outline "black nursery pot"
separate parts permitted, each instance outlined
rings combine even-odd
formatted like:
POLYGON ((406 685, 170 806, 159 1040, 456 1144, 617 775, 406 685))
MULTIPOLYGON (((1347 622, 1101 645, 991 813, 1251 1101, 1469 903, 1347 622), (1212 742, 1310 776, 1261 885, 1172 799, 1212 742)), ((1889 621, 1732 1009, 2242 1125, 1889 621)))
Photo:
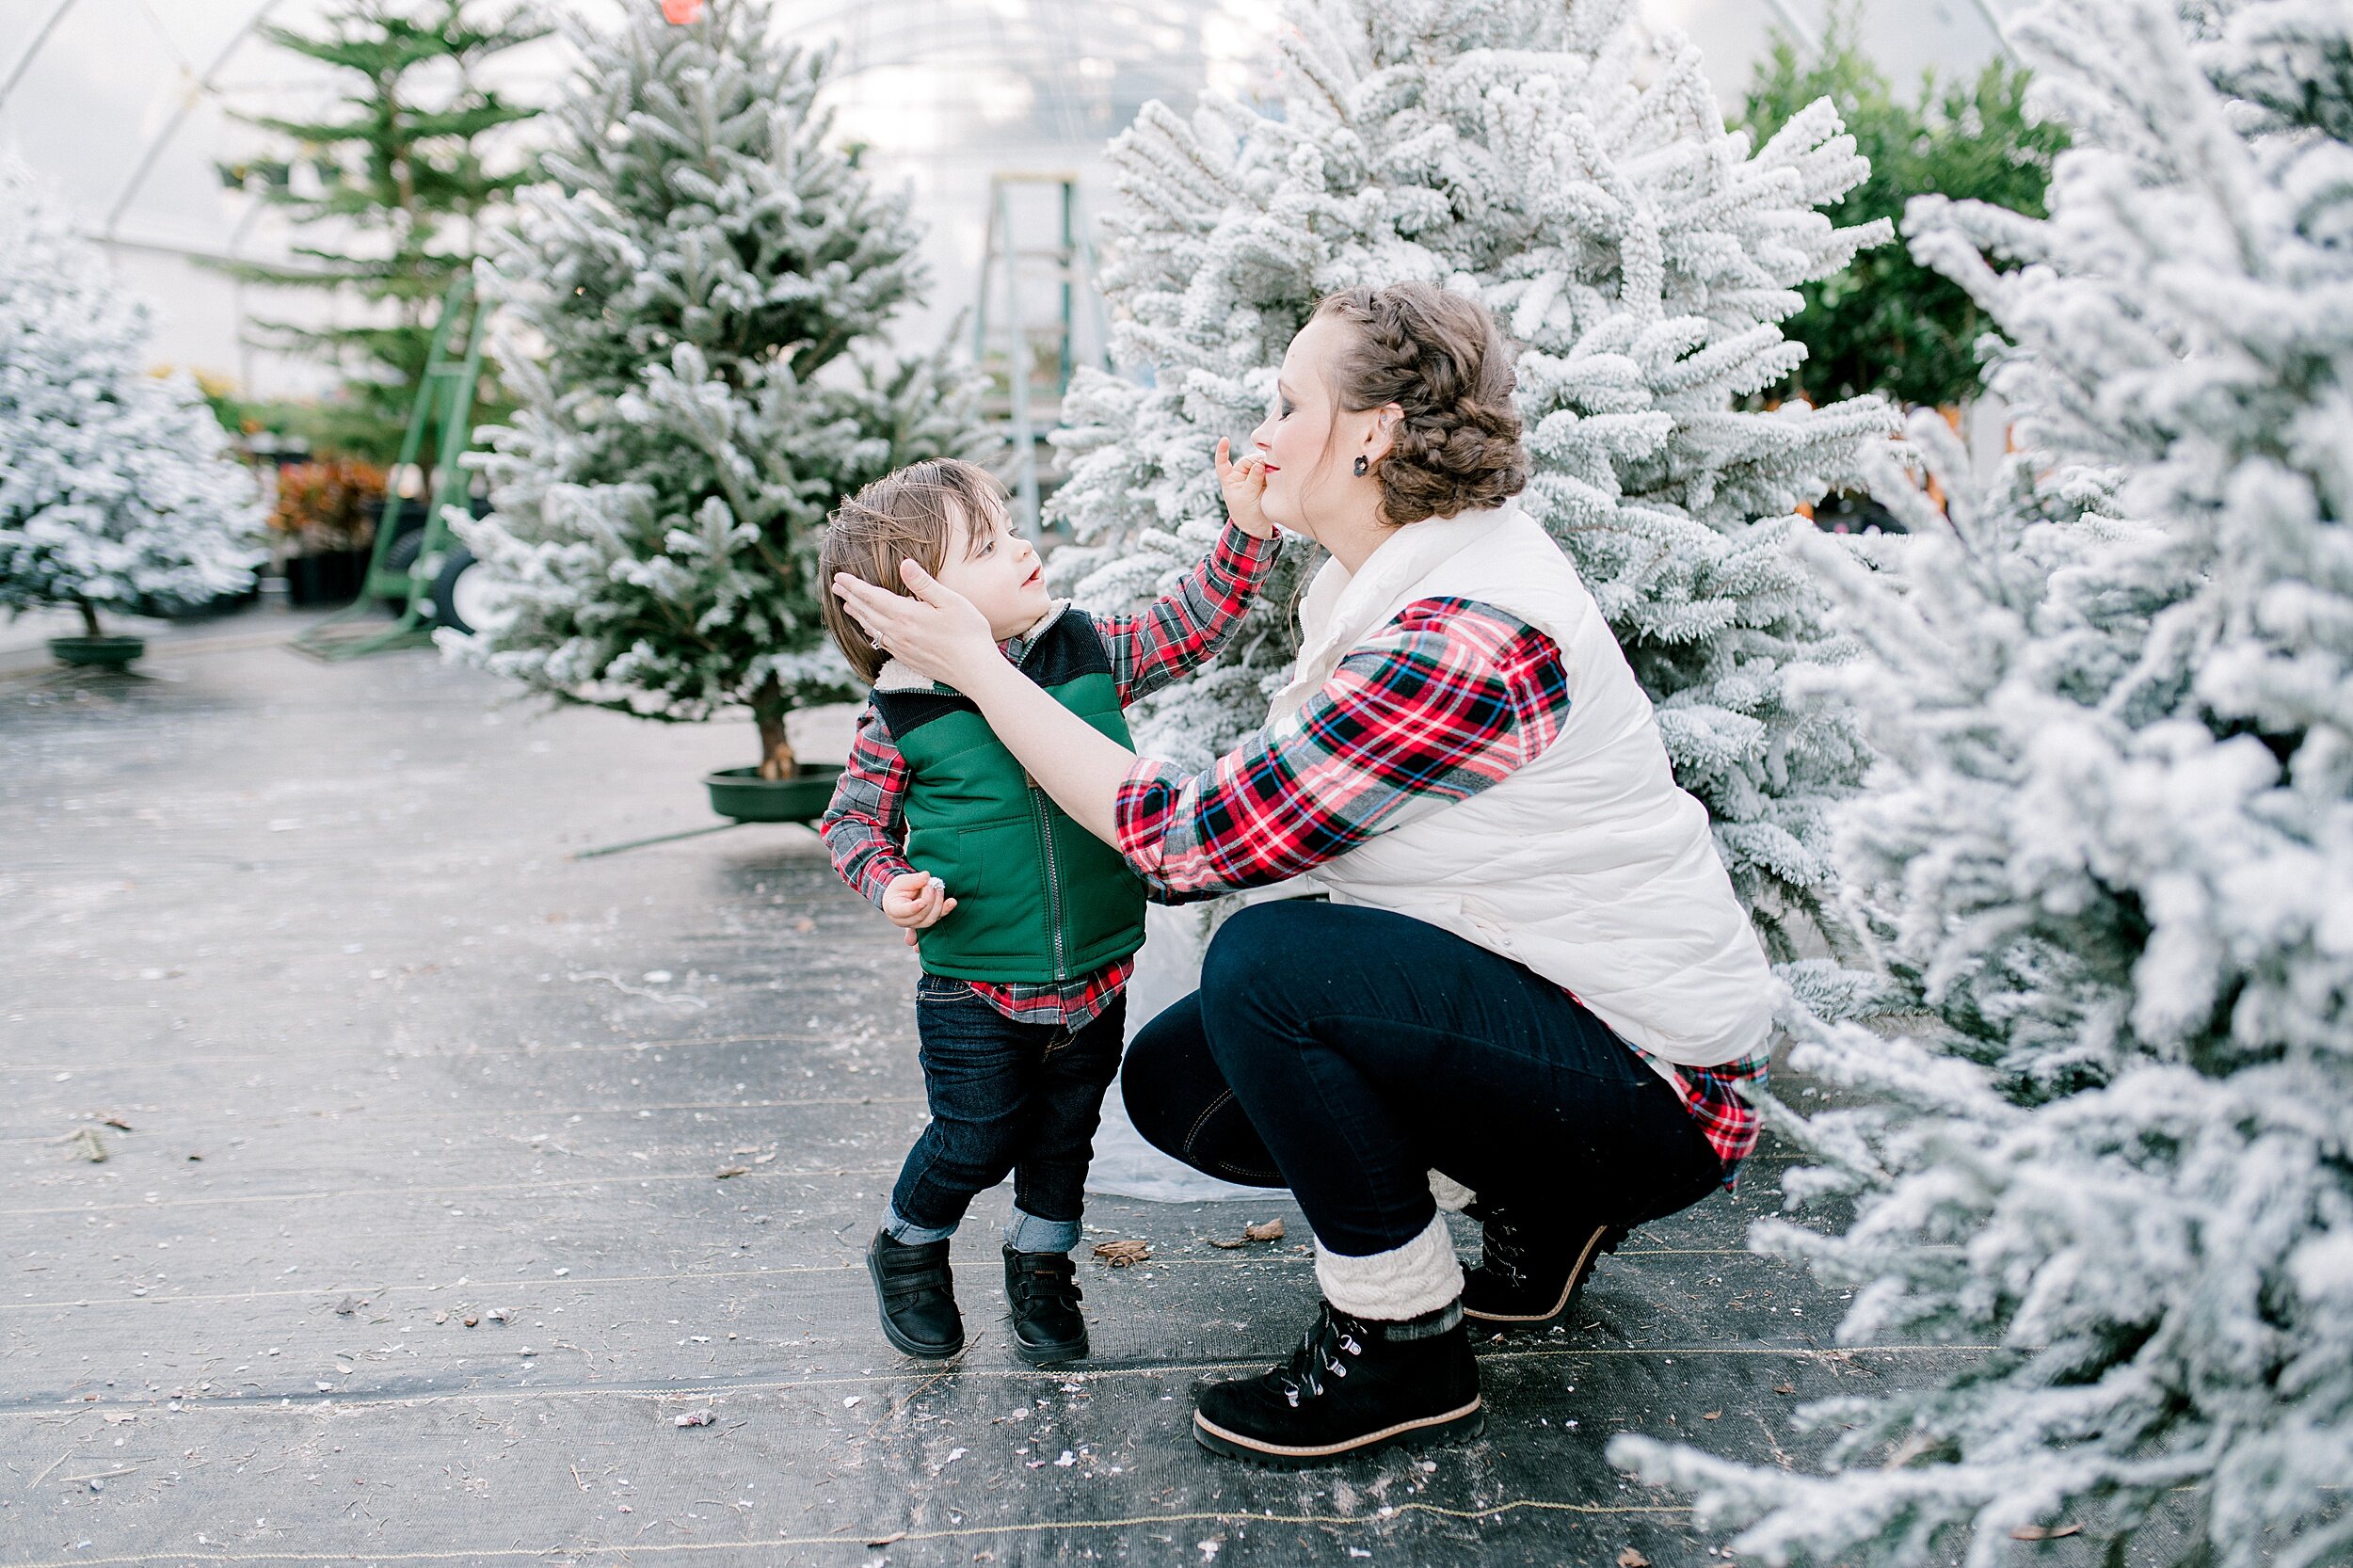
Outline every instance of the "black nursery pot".
POLYGON ((297 608, 346 603, 357 598, 364 582, 371 552, 365 550, 324 552, 289 557, 284 563, 290 603, 297 608))
POLYGON ((73 635, 51 638, 48 645, 54 656, 65 664, 75 666, 121 669, 142 656, 145 647, 144 638, 127 635, 73 635))
POLYGON ((717 814, 741 822, 809 823, 824 814, 842 768, 829 764, 802 764, 793 778, 773 781, 760 779, 757 766, 728 769, 709 774, 704 780, 712 807, 717 814))

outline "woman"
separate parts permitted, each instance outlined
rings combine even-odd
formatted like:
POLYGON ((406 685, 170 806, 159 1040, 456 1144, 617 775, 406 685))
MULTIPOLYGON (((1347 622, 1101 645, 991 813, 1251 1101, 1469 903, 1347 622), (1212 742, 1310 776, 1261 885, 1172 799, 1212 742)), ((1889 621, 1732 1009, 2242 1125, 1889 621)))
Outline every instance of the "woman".
POLYGON ((1287 1366, 1203 1392, 1194 1423, 1205 1447, 1265 1464, 1309 1465, 1392 1443, 1468 1437, 1484 1424, 1465 1318, 1486 1330, 1545 1327, 1565 1316, 1594 1258, 1636 1224, 1686 1208, 1724 1183, 1756 1142, 1756 1116, 1738 1091, 1763 1076, 1769 970, 1713 848, 1705 808, 1676 787, 1648 703, 1567 557, 1511 499, 1528 483, 1509 351, 1483 308, 1428 284, 1402 284, 1326 298, 1286 353, 1274 405, 1242 464, 1217 454, 1228 509, 1309 536, 1331 554, 1301 602, 1302 652, 1263 728, 1196 776, 1134 755, 1087 728, 997 654, 983 618, 909 563, 910 599, 837 579, 844 602, 891 655, 969 696, 1043 789, 1165 896, 1185 899, 1309 876, 1332 900, 1258 903, 1225 921, 1206 952, 1200 988, 1140 1032, 1122 1075, 1131 1118, 1152 1142, 1209 1175, 1291 1190, 1315 1232, 1321 1309, 1287 1366), (1437 1206, 1476 1195, 1481 1264, 1465 1278, 1437 1206))

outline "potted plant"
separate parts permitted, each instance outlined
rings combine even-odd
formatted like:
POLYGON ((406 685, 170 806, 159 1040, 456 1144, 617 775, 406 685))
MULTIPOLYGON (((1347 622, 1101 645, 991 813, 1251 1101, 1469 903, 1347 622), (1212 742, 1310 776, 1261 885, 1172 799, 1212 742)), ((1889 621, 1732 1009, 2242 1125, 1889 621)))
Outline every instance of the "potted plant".
POLYGON ((267 519, 271 534, 280 544, 290 600, 296 607, 345 603, 357 596, 364 582, 376 525, 382 514, 386 490, 386 472, 371 463, 340 456, 287 465, 279 470, 277 498, 267 519))
POLYGON ((260 523, 252 476, 226 453, 228 438, 197 387, 184 376, 155 377, 143 369, 151 327, 146 308, 120 288, 98 249, 81 239, 21 165, 0 159, 0 607, 12 615, 39 606, 67 607, 80 614, 83 632, 51 639, 51 650, 66 664, 121 666, 140 656, 143 639, 105 633, 101 609, 126 611, 165 600, 200 601, 245 588, 258 555, 247 543, 260 523))
POLYGON ((860 689, 823 629, 816 568, 820 530, 840 495, 916 457, 973 453, 985 440, 971 384, 936 356, 888 363, 877 346, 888 319, 920 288, 918 235, 901 197, 880 195, 851 157, 834 147, 818 99, 824 59, 773 41, 768 0, 743 0, 669 20, 648 5, 610 32, 567 23, 581 72, 546 115, 548 183, 527 187, 477 274, 505 334, 492 341, 519 413, 482 431, 492 511, 455 529, 500 593, 502 620, 470 638, 442 634, 446 649, 552 697, 677 723, 748 709, 759 733, 757 757, 706 780, 713 808, 737 820, 808 821, 823 810, 838 770, 800 764, 786 735, 788 712, 860 689))

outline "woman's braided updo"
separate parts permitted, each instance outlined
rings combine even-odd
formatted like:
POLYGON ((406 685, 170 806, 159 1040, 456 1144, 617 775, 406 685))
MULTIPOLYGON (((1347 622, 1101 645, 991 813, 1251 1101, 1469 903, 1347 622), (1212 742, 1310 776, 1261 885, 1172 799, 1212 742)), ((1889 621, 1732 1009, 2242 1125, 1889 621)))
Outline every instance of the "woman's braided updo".
POLYGON ((1526 488, 1530 470, 1513 399, 1513 354, 1490 313, 1479 303, 1422 281, 1379 286, 1358 286, 1324 297, 1312 314, 1349 324, 1354 341, 1337 359, 1333 391, 1340 407, 1353 412, 1396 404, 1403 410, 1388 453, 1373 470, 1382 488, 1382 513, 1395 526, 1498 505, 1526 488))

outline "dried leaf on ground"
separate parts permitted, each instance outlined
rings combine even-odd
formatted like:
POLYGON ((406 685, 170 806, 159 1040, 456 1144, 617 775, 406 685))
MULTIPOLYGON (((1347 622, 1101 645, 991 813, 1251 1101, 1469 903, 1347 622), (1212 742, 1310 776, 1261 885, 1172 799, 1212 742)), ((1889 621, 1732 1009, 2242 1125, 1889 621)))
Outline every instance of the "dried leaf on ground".
POLYGON ((714 1174, 716 1179, 726 1179, 749 1174, 749 1167, 741 1165, 730 1165, 720 1169, 714 1174))
POLYGON ((1149 1243, 1140 1240, 1120 1240, 1097 1243, 1094 1249, 1095 1256, 1110 1267, 1125 1267, 1146 1260, 1151 1255, 1149 1243))
POLYGON ((1279 1218, 1269 1222, 1245 1224, 1242 1237, 1238 1239, 1220 1238, 1211 1240, 1210 1243, 1213 1247, 1228 1250, 1239 1249, 1255 1242, 1281 1240, 1286 1235, 1284 1222, 1279 1218))
POLYGON ((1650 1561, 1644 1555, 1631 1546, 1621 1548, 1616 1558, 1617 1568, 1650 1568, 1650 1561))
POLYGON ((1774 1385, 1773 1392, 1782 1395, 1794 1395, 1797 1391, 1794 1384, 1785 1383, 1774 1385))
POLYGON ((1704 1420, 1712 1421, 1719 1420, 1723 1413, 1720 1410, 1705 1413, 1702 1417, 1704 1420))
POLYGON ((904 1539, 907 1532, 901 1530, 887 1535, 866 1539, 865 1544, 872 1549, 889 1545, 904 1539))
POLYGON ((2012 1539, 2024 1541, 2034 1541, 2063 1538, 2078 1534, 2082 1528, 2081 1525, 2071 1524, 2057 1527, 2025 1526, 2015 1528, 2009 1532, 2012 1539))
POLYGON ((711 1410, 705 1409, 684 1413, 674 1417, 674 1426, 680 1428, 704 1427, 712 1424, 714 1416, 711 1410))

